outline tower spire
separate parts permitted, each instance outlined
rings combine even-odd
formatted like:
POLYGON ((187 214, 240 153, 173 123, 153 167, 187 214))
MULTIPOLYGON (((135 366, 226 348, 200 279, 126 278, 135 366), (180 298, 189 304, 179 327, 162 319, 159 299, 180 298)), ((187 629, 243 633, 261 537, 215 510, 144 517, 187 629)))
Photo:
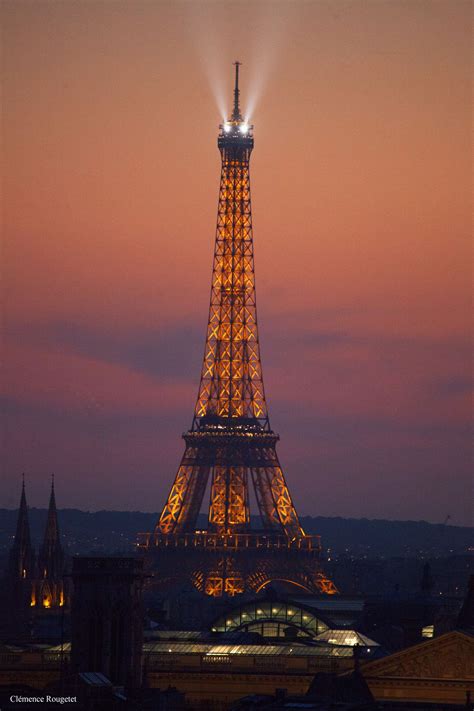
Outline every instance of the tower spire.
POLYGON ((47 520, 43 542, 38 559, 38 566, 40 577, 38 589, 38 596, 39 604, 47 608, 62 605, 64 601, 63 575, 64 571, 64 553, 60 541, 59 529, 55 496, 54 475, 51 476, 51 488, 47 520))
POLYGON ((10 562, 12 570, 16 577, 23 578, 30 577, 33 571, 34 557, 31 541, 25 485, 25 477, 22 473, 22 486, 15 538, 10 554, 10 562))
POLYGON ((235 71, 235 75, 234 98, 234 103, 232 115, 230 120, 237 122, 242 122, 243 119, 240 110, 240 101, 239 78, 239 68, 241 65, 241 61, 234 61, 235 71))
POLYGON ((43 547, 43 554, 47 553, 52 554, 55 548, 60 546, 59 534, 59 530, 55 497, 54 480, 54 473, 51 476, 51 488, 47 521, 44 538, 43 547))
POLYGON ((28 509, 26 500, 25 477, 22 473, 22 485, 20 503, 18 514, 17 525, 15 539, 15 544, 19 544, 23 548, 31 547, 30 532, 28 514, 28 509))

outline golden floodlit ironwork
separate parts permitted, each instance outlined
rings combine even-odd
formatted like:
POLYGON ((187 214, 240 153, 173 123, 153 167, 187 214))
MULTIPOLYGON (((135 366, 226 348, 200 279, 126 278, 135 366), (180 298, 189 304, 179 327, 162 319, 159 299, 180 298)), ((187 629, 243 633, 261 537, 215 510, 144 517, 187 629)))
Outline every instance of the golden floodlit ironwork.
POLYGON ((191 429, 184 434, 185 451, 170 492, 153 534, 146 534, 139 544, 158 560, 165 577, 173 563, 188 574, 197 588, 209 596, 234 595, 250 590, 258 591, 274 579, 289 581, 306 589, 331 594, 338 591, 323 574, 318 564, 319 538, 305 535, 300 523, 275 450, 279 436, 271 430, 264 390, 257 323, 255 279, 249 165, 253 144, 253 127, 244 120, 240 112, 239 62, 235 62, 234 112, 220 128, 218 143, 222 162, 208 324, 199 390, 191 429), (257 533, 250 529, 250 482, 253 487, 263 529, 257 533), (208 485, 210 491, 207 530, 196 532, 197 520, 208 485))

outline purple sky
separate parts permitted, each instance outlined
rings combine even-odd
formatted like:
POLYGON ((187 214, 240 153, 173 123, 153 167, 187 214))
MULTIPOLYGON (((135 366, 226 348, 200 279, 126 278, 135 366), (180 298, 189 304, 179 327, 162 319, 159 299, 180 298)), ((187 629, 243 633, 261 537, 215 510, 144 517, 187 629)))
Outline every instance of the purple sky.
POLYGON ((1 506, 17 507, 22 471, 26 473, 29 505, 47 506, 50 472, 55 472, 59 507, 160 510, 172 482, 184 447, 179 435, 191 424, 204 346, 220 168, 216 141, 218 124, 230 107, 233 59, 242 60, 242 102, 255 126, 255 148, 251 165, 258 304, 263 370, 272 426, 281 436, 278 452, 300 514, 443 521, 448 513, 455 525, 472 522, 471 359, 470 3, 425 1, 277 3, 13 2, 2 2, 4 34, 3 101, 5 388, 5 425, 1 506))

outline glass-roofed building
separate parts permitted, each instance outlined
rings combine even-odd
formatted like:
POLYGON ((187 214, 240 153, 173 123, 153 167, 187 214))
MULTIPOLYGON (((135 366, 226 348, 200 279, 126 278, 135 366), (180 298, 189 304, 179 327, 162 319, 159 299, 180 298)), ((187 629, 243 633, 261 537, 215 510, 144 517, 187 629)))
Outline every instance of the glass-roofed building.
MULTIPOLYGON (((213 622, 211 630, 217 633, 226 633, 239 631, 259 634, 262 638, 297 640, 303 642, 312 640, 345 646, 377 647, 376 643, 347 626, 347 619, 344 620, 345 624, 336 624, 333 618, 334 614, 330 609, 320 610, 313 604, 308 604, 295 600, 255 600, 238 605, 230 609, 213 622)), ((340 611, 340 604, 335 612, 339 623, 340 611)))
POLYGON ((307 637, 312 638, 329 629, 329 625, 320 616, 300 605, 287 601, 266 601, 256 600, 238 606, 228 611, 214 622, 211 629, 215 632, 227 632, 241 630, 259 633, 262 637, 281 638, 307 637))

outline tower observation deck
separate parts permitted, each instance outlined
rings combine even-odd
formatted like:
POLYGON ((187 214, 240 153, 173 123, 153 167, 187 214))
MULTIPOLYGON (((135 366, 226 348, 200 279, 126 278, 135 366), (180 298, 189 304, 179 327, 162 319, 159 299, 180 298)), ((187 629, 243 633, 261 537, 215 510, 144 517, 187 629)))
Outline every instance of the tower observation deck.
POLYGON ((164 586, 176 584, 181 579, 190 579, 200 591, 211 596, 234 595, 248 591, 258 592, 273 580, 283 581, 311 592, 336 593, 335 585, 323 574, 319 564, 320 546, 319 537, 306 535, 299 521, 276 451, 279 436, 271 430, 264 389, 257 322, 249 163, 254 144, 253 127, 242 116, 240 106, 239 71, 240 63, 236 61, 233 111, 228 120, 219 127, 218 146, 221 156, 221 171, 209 314, 201 378, 191 429, 184 434, 185 452, 153 533, 139 534, 139 547, 143 549, 164 586), (250 526, 250 485, 254 491, 261 524, 259 531, 250 526), (208 487, 210 491, 206 530, 196 530, 197 520, 208 487))

